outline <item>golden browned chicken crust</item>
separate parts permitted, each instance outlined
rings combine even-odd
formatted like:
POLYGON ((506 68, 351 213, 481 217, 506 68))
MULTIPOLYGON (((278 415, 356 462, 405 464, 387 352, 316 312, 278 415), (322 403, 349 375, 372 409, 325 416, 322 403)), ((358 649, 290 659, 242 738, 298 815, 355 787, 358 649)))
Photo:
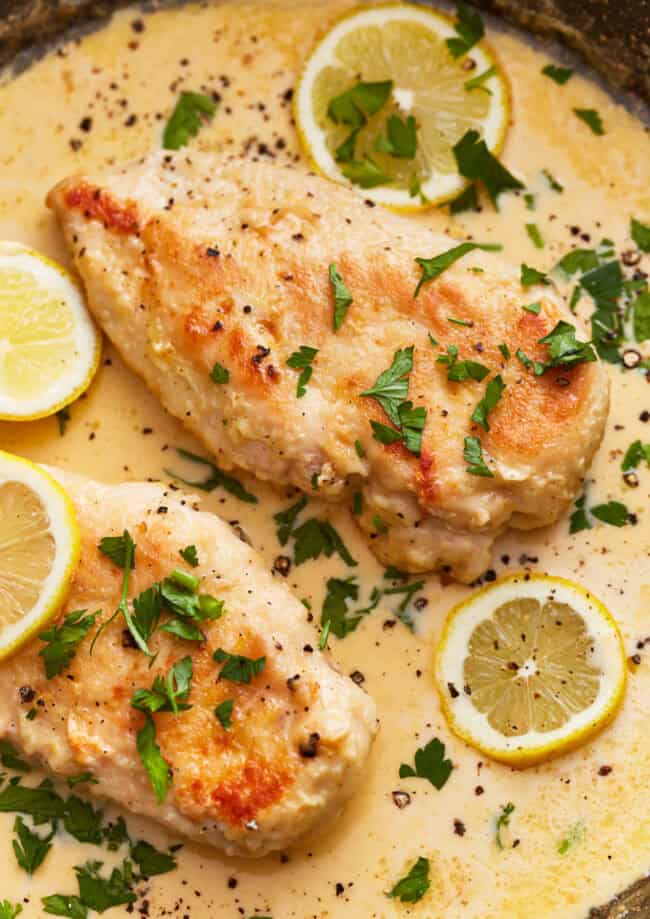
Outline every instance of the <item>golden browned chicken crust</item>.
POLYGON ((101 610, 96 623, 107 619, 119 602, 123 572, 96 549, 100 538, 128 529, 137 545, 130 597, 184 565, 178 550, 194 543, 200 564, 191 573, 201 578, 200 590, 224 601, 226 612, 221 618, 204 626, 205 642, 188 642, 158 630, 149 643, 159 654, 150 670, 148 657, 134 647, 121 616, 106 628, 89 655, 94 628, 80 645, 69 669, 48 680, 39 652, 45 645, 37 638, 0 667, 0 737, 6 737, 49 770, 65 777, 90 769, 98 783, 88 790, 190 837, 233 854, 258 855, 287 846, 336 815, 362 775, 376 727, 375 708, 369 696, 331 667, 325 656, 313 648, 314 630, 306 623, 304 607, 264 569, 261 559, 216 516, 193 509, 194 498, 166 492, 162 485, 138 483, 111 486, 56 472, 75 502, 82 534, 82 556, 63 614, 78 609, 101 610), (157 673, 165 678, 172 664, 191 654, 193 671, 188 711, 154 714, 157 741, 174 777, 163 804, 158 804, 135 746, 145 716, 130 705, 134 691, 150 687, 157 673), (248 685, 218 678, 221 667, 212 657, 217 648, 255 659, 266 657, 265 669, 248 685), (227 699, 233 700, 232 726, 225 730, 213 709, 227 699), (32 689, 39 716, 30 721, 20 687, 32 689))
POLYGON ((91 310, 127 362, 227 468, 238 466, 279 484, 288 483, 328 499, 349 501, 356 490, 363 493, 363 512, 357 518, 380 559, 414 572, 444 567, 460 580, 472 580, 488 566, 493 539, 507 524, 525 529, 554 522, 574 497, 603 433, 608 404, 608 378, 599 362, 533 376, 514 355, 519 347, 533 360, 545 361, 548 350, 538 342, 562 319, 576 322, 550 286, 521 289, 518 272, 484 251, 468 254, 413 297, 420 270, 413 259, 440 254, 456 243, 412 220, 395 216, 326 181, 290 168, 193 154, 157 155, 111 174, 70 178, 51 191, 48 201, 57 214, 86 289, 91 310), (399 443, 385 445, 373 439, 370 421, 389 421, 377 401, 360 396, 390 364, 397 349, 413 346, 414 358, 408 398, 428 411, 419 458, 399 443), (460 359, 477 360, 502 377, 507 389, 490 416, 491 431, 485 434, 470 418, 487 382, 450 382, 437 356, 455 345, 460 359), (333 295, 327 267, 335 263, 354 299, 339 332, 333 330, 333 295), (494 478, 469 475, 463 458, 464 437, 480 435, 494 478), (303 345, 319 349, 305 397, 296 396, 297 373, 286 360, 303 345), (229 370, 228 384, 214 384, 209 373, 217 361, 229 370), (542 303, 538 316, 521 308, 534 300, 542 303), (506 342, 512 357, 507 361, 497 346, 506 342))

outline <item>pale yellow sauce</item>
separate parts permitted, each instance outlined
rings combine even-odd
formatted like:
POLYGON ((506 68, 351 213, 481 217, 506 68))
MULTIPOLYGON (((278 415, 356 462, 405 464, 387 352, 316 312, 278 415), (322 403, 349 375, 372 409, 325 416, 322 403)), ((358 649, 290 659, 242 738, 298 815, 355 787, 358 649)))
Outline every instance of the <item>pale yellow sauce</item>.
MULTIPOLYGON (((416 636, 400 624, 384 630, 390 607, 378 609, 345 641, 330 640, 333 657, 345 672, 360 670, 381 714, 381 727, 364 784, 335 827, 320 838, 290 852, 286 864, 277 855, 252 863, 187 845, 179 855, 179 870, 151 881, 147 895, 151 916, 227 917, 269 915, 274 918, 415 916, 448 919, 579 919, 644 873, 650 864, 650 742, 647 735, 650 657, 641 650, 641 665, 631 673, 624 706, 614 725, 590 745, 549 765, 519 773, 484 760, 450 736, 441 715, 431 677, 433 649, 447 610, 469 591, 430 578, 425 589, 430 605, 419 616, 416 636), (456 767, 441 793, 420 779, 398 779, 398 766, 434 735, 442 738, 456 767), (406 908, 384 895, 420 854, 432 861, 432 889, 419 904, 406 908), (509 840, 521 842, 500 852, 494 842, 494 817, 508 800, 516 804, 509 840), (580 841, 564 857, 557 846, 578 823, 585 829, 580 841), (399 811, 390 795, 397 788, 411 792, 411 805, 399 811), (465 836, 454 834, 454 819, 464 822, 465 836), (607 778, 597 774, 603 764, 613 767, 607 778)), ((155 146, 180 89, 218 91, 223 98, 216 118, 197 138, 200 149, 240 152, 249 137, 275 151, 278 137, 286 143, 285 156, 299 152, 289 104, 283 99, 314 40, 349 2, 280 2, 190 6, 143 17, 132 11, 120 13, 106 29, 64 46, 0 89, 0 238, 21 240, 67 262, 62 240, 42 199, 51 185, 68 173, 136 156, 155 146), (86 115, 93 118, 88 134, 77 126, 86 115), (140 34, 131 25, 140 17, 146 26, 140 34), (76 152, 69 139, 83 141, 76 152)), ((489 208, 453 221, 441 210, 417 218, 440 229, 503 242, 507 257, 547 269, 576 241, 568 227, 576 223, 595 245, 605 235, 625 249, 630 215, 650 222, 650 139, 640 123, 591 82, 577 76, 560 88, 539 73, 549 58, 507 34, 490 35, 513 87, 512 125, 503 159, 538 195, 536 212, 527 211, 521 197, 504 195, 500 214, 489 208), (598 109, 607 134, 596 138, 572 113, 572 107, 598 109), (534 249, 523 228, 534 219, 548 244, 542 252, 534 249), (562 196, 550 191, 539 170, 546 168, 565 186, 562 196)), ((612 369, 612 409, 606 439, 590 473, 590 500, 618 498, 639 516, 638 526, 619 529, 604 525, 570 538, 566 518, 550 529, 503 537, 493 556, 497 573, 518 569, 521 554, 538 559, 529 568, 577 579, 601 597, 619 620, 629 655, 650 632, 650 527, 648 521, 650 470, 641 469, 639 488, 626 488, 619 471, 622 452, 634 439, 650 440, 650 425, 639 421, 640 411, 650 408, 650 387, 642 374, 612 369), (509 567, 498 560, 509 553, 509 567)), ((55 419, 22 425, 0 424, 0 447, 111 482, 164 476, 163 467, 176 465, 169 445, 197 446, 106 346, 104 363, 88 395, 72 407, 68 432, 60 438, 55 419)), ((72 866, 92 857, 114 858, 62 836, 32 880, 17 866, 11 847, 13 815, 0 815, 0 896, 24 903, 24 917, 42 916, 41 895, 77 892, 72 866)), ((250 479, 246 482, 264 500, 254 509, 214 491, 202 505, 240 523, 270 567, 280 550, 270 518, 287 500, 250 479)), ((343 575, 339 560, 311 562, 290 572, 288 583, 319 612, 326 575, 343 575)), ((383 573, 342 510, 332 518, 359 562, 364 597, 383 573)), ((162 846, 177 842, 143 820, 129 818, 130 831, 162 846)), ((128 915, 118 907, 110 915, 128 915)))

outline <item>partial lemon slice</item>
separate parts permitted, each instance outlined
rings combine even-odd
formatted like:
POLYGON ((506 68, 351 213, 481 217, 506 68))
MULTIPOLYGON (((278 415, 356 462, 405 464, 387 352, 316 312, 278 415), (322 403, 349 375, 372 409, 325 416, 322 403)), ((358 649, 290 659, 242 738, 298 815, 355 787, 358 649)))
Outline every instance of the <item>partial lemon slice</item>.
POLYGON ((0 420, 31 420, 49 415, 73 401, 88 387, 98 366, 101 340, 87 312, 80 289, 70 275, 59 265, 42 255, 20 244, 0 241, 0 420))
POLYGON ((436 677, 443 709, 452 730, 469 744, 494 759, 518 767, 525 767, 558 756, 586 742, 612 720, 622 699, 626 681, 626 658, 618 627, 606 608, 581 586, 558 577, 521 575, 504 579, 475 594, 452 610, 445 625, 437 654, 436 677))
POLYGON ((57 611, 64 601, 70 581, 79 559, 80 539, 73 505, 61 486, 45 471, 27 460, 0 451, 0 660, 10 654, 35 634, 57 611))
MULTIPOLYGON (((468 53, 455 60, 445 42, 457 37, 452 20, 436 12, 409 4, 391 4, 361 9, 341 19, 316 46, 306 64, 295 95, 295 113, 300 139, 318 170, 335 181, 352 184, 347 176, 354 175, 365 196, 398 209, 415 209, 452 199, 466 187, 467 181, 459 175, 452 148, 471 128, 478 131, 492 153, 500 150, 507 128, 509 116, 509 86, 493 55, 484 42, 472 47, 468 53), (365 110, 361 105, 363 124, 352 140, 354 118, 332 119, 331 102, 360 83, 378 83, 393 81, 387 101, 375 97, 365 110), (407 119, 415 118, 415 155, 411 157, 385 152, 389 118, 397 116, 402 123, 402 141, 408 141, 407 119), (383 172, 387 180, 372 187, 383 172), (377 174, 367 162, 366 157, 380 170, 377 174)), ((403 143, 401 153, 408 153, 408 143, 403 143)))

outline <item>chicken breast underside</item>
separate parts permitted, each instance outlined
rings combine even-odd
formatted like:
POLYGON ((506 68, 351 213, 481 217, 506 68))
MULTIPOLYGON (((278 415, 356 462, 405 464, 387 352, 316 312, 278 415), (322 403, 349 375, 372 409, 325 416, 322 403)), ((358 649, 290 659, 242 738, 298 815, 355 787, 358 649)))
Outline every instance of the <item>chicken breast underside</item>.
POLYGON ((54 471, 74 499, 82 536, 82 554, 68 600, 57 621, 72 610, 98 611, 96 625, 106 620, 118 605, 123 572, 97 549, 101 537, 129 531, 137 546, 129 596, 135 596, 179 567, 189 571, 178 550, 195 544, 199 565, 190 572, 201 579, 200 590, 225 602, 225 614, 219 619, 202 625, 206 640, 192 643, 158 630, 150 640, 151 649, 158 652, 154 665, 129 641, 122 615, 106 628, 89 654, 94 627, 80 645, 68 669, 48 680, 39 652, 45 644, 37 638, 0 667, 0 734, 51 772, 64 777, 89 770, 98 782, 87 789, 134 812, 155 819, 169 829, 232 854, 258 855, 287 846, 338 814, 363 772, 376 727, 375 704, 351 680, 335 671, 324 655, 314 649, 314 630, 306 623, 304 606, 268 573, 255 551, 235 536, 229 526, 215 516, 195 509, 194 499, 153 484, 106 485, 54 471), (173 776, 165 801, 159 805, 136 748, 136 736, 145 723, 145 715, 130 705, 135 690, 150 687, 157 673, 165 677, 172 665, 187 655, 192 657, 193 673, 187 711, 154 713, 156 740, 173 776), (253 659, 266 658, 264 669, 247 684, 219 678, 221 665, 212 658, 217 648, 253 659), (231 728, 224 729, 214 709, 228 698, 233 701, 231 728), (39 715, 31 721, 25 715, 34 704, 39 715), (27 705, 20 687, 34 690, 27 705))
POLYGON ((514 356, 520 348, 531 361, 545 361, 548 348, 539 342, 561 319, 576 322, 549 285, 522 289, 518 272, 490 252, 471 251, 413 296, 422 269, 414 261, 442 253, 458 243, 425 227, 416 219, 396 216, 329 182, 292 168, 198 154, 158 154, 109 174, 69 178, 48 195, 86 289, 91 311, 127 363, 226 468, 240 467, 276 484, 289 484, 331 500, 348 502, 360 491, 363 505, 357 520, 381 560, 412 572, 444 568, 460 580, 472 580, 489 565, 491 542, 506 525, 527 529, 554 522, 574 497, 602 436, 608 405, 608 380, 600 362, 535 375, 514 356), (407 399, 427 412, 419 457, 400 443, 380 443, 369 422, 391 423, 378 401, 361 395, 389 367, 397 350, 414 347, 407 399), (488 381, 449 381, 448 366, 437 361, 449 348, 501 375, 506 389, 489 417, 489 433, 470 420, 488 381), (335 265, 354 299, 337 332, 333 324, 334 301, 328 266, 335 265), (468 474, 462 451, 466 436, 479 436, 493 478, 468 474), (299 372, 286 361, 304 346, 317 349, 304 397, 296 395, 299 372), (217 362, 229 372, 227 383, 215 383, 209 374, 217 362), (541 304, 538 315, 522 308, 533 301, 541 304))

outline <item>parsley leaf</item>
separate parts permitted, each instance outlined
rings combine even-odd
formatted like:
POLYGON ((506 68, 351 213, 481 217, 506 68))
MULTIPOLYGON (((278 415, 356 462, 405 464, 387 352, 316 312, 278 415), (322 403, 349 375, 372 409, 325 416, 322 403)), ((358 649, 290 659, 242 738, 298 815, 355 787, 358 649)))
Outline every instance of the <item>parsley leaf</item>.
POLYGON ((565 68, 550 64, 549 64, 542 68, 542 73, 560 85, 565 85, 574 73, 574 68, 565 68))
POLYGON ((253 678, 262 673, 265 668, 266 662, 265 656, 255 659, 240 655, 230 653, 219 647, 214 653, 213 657, 215 661, 224 664, 219 673, 219 679, 226 679, 230 681, 245 684, 250 684, 253 678))
POLYGON ((592 529, 592 525, 588 517, 585 505, 587 496, 583 495, 575 501, 575 509, 570 518, 570 523, 569 532, 572 534, 588 529, 592 529))
POLYGON ((413 408, 412 401, 405 401, 399 406, 398 411, 402 435, 405 447, 418 458, 421 452, 422 435, 426 421, 426 409, 422 407, 413 408))
POLYGON ((539 301, 524 306, 521 308, 525 311, 535 315, 539 315, 541 308, 541 304, 539 301))
POLYGON ((478 13, 472 10, 461 1, 457 5, 457 18, 454 27, 458 37, 446 39, 446 45, 453 58, 457 59, 465 54, 483 38, 485 30, 482 19, 478 13))
POLYGON ((135 551, 136 547, 128 531, 124 530, 122 536, 113 536, 103 537, 100 541, 98 548, 101 553, 107 557, 118 567, 124 569, 128 559, 129 569, 135 568, 135 551))
POLYGON ((344 176, 350 180, 353 184, 358 184, 361 188, 368 189, 381 185, 391 181, 391 176, 384 172, 380 166, 368 155, 365 155, 361 161, 352 160, 344 165, 341 170, 344 176))
POLYGON ((577 248, 570 251, 557 263, 556 268, 560 269, 566 275, 571 276, 578 272, 584 273, 598 267, 599 260, 597 251, 593 249, 577 248))
POLYGON ((501 354, 506 361, 510 359, 511 355, 510 349, 506 343, 501 343, 498 347, 501 354))
POLYGON ((29 772, 30 766, 27 762, 21 759, 18 752, 8 740, 2 739, 0 742, 0 760, 6 768, 18 771, 29 772))
POLYGON ((154 713, 160 711, 171 711, 177 715, 179 711, 191 708, 187 703, 191 686, 192 672, 192 659, 189 655, 175 663, 169 671, 166 680, 160 675, 155 676, 151 689, 142 689, 136 690, 131 699, 132 707, 147 713, 154 713))
POLYGON ((0 903, 0 919, 15 919, 22 911, 22 905, 19 903, 12 905, 8 900, 2 900, 0 903))
POLYGON ((166 873, 175 869, 177 864, 172 854, 159 851, 152 845, 146 841, 140 840, 130 848, 130 856, 137 865, 140 873, 141 877, 147 878, 166 873))
POLYGON ((38 823, 53 819, 63 818, 65 813, 65 803, 62 798, 47 785, 42 785, 35 788, 26 787, 18 783, 14 784, 10 783, 0 791, 0 812, 17 812, 31 815, 38 823))
POLYGON ((156 629, 160 618, 161 610, 161 599, 159 586, 155 584, 150 587, 134 598, 133 603, 134 612, 133 621, 135 628, 145 642, 146 643, 156 629))
POLYGON ((349 567, 357 566, 357 561, 353 558, 338 533, 329 521, 315 518, 310 518, 293 531, 292 536, 294 540, 294 561, 297 566, 309 559, 318 559, 322 553, 329 558, 336 552, 349 567))
POLYGON ((539 284, 548 285, 550 282, 547 276, 542 272, 522 262, 521 267, 520 283, 522 287, 526 288, 527 287, 539 284))
POLYGON ((207 95, 191 92, 182 92, 179 97, 171 116, 164 129, 162 143, 164 149, 177 150, 186 145, 190 139, 197 135, 203 122, 210 121, 216 112, 216 103, 207 95))
POLYGON ((200 481, 193 481, 187 480, 170 470, 165 468, 165 472, 187 485, 208 492, 220 487, 240 500, 247 503, 257 503, 258 499, 255 495, 248 492, 238 480, 219 469, 215 464, 203 457, 181 448, 176 448, 177 454, 182 458, 194 463, 206 466, 210 469, 210 474, 207 479, 200 481))
POLYGON ((623 291, 623 277, 619 261, 613 260, 589 271, 582 276, 580 284, 590 295, 598 307, 609 308, 614 308, 623 291))
POLYGON ((402 903, 413 902, 418 902, 424 895, 430 887, 429 872, 429 862, 427 858, 419 857, 406 876, 399 880, 388 894, 389 897, 398 898, 402 903))
POLYGON ((333 323, 335 332, 339 330, 345 318, 347 311, 353 300, 352 296, 337 269, 336 264, 329 264, 329 278, 332 286, 334 297, 334 314, 333 323))
POLYGON ((54 625, 39 634, 39 639, 48 644, 38 652, 44 661, 47 680, 51 679, 67 668, 77 652, 78 646, 94 625, 97 613, 90 614, 85 617, 86 609, 73 611, 65 616, 62 625, 54 625))
POLYGON ((278 540, 282 546, 286 545, 293 532, 296 520, 301 511, 306 507, 308 500, 306 496, 302 495, 298 501, 285 510, 276 513, 273 518, 276 525, 276 531, 278 540))
POLYGON ((637 342, 642 342, 650 339, 650 293, 644 291, 638 295, 634 302, 633 308, 634 324, 634 337, 637 342))
POLYGON ((327 590, 321 613, 321 625, 324 630, 328 626, 328 635, 330 631, 340 639, 344 638, 357 627, 361 619, 361 615, 355 616, 348 616, 347 600, 357 601, 359 588, 355 578, 350 577, 346 579, 330 578, 327 582, 327 590))
POLYGON ((453 215, 470 210, 478 210, 479 206, 479 202, 477 190, 475 184, 470 184, 463 192, 449 203, 450 209, 450 213, 453 215))
POLYGON ((45 838, 30 830, 25 824, 21 817, 17 816, 14 825, 14 831, 17 837, 12 843, 17 862, 30 876, 41 865, 52 846, 51 840, 54 835, 54 829, 45 838))
POLYGON ((415 289, 413 297, 417 297, 423 285, 435 279, 454 263, 468 253, 478 249, 485 251, 499 251, 501 246, 494 244, 481 244, 470 242, 464 242, 444 252, 430 258, 415 257, 415 261, 422 267, 422 275, 415 289))
MULTIPOLYGON (((403 436, 401 431, 379 422, 372 420, 370 422, 373 432, 374 439, 383 444, 388 445, 403 440, 403 436)), ((403 403, 407 404, 411 403, 403 403)))
POLYGON ((490 373, 489 369, 478 362, 471 360, 458 360, 458 349, 456 345, 452 345, 447 347, 447 353, 438 355, 436 363, 447 365, 447 380, 455 382, 464 382, 470 379, 480 382, 490 373))
POLYGON ((198 567, 198 559, 196 546, 192 544, 179 550, 179 553, 184 560, 192 567, 198 567))
POLYGON ((562 856, 566 855, 569 851, 583 839, 585 834, 585 829, 584 824, 580 821, 579 821, 571 826, 566 837, 559 843, 557 850, 558 854, 562 856))
POLYGON ((643 224, 632 217, 630 224, 630 233, 633 240, 641 251, 646 252, 650 252, 650 227, 643 224))
POLYGON ((469 436, 464 438, 464 444, 463 459, 467 463, 466 472, 470 474, 485 477, 495 477, 484 460, 480 438, 469 436))
POLYGON ((580 363, 596 361, 597 357, 591 344, 587 342, 581 342, 576 339, 576 330, 574 326, 563 321, 559 321, 551 332, 539 340, 539 344, 547 344, 549 360, 543 365, 545 370, 558 366, 567 367, 580 363))
POLYGON ((477 89, 481 89, 485 92, 491 95, 491 90, 483 85, 488 80, 497 74, 496 66, 491 66, 482 73, 464 83, 464 87, 466 91, 470 92, 477 89))
POLYGON ((623 503, 616 501, 610 501, 590 508, 590 513, 599 520, 607 524, 617 527, 623 527, 628 521, 628 509, 623 503))
POLYGON ((78 896, 70 895, 55 894, 50 896, 43 897, 41 901, 47 914, 68 917, 68 919, 87 919, 88 912, 87 908, 81 901, 78 896))
POLYGON ((216 362, 213 367, 210 373, 210 377, 212 381, 218 384, 225 384, 229 382, 230 374, 228 369, 218 362, 216 362))
POLYGON ((379 135, 375 142, 375 150, 388 154, 394 157, 411 159, 415 157, 417 144, 416 123, 414 116, 408 116, 404 121, 398 116, 393 114, 388 117, 386 126, 387 136, 379 135))
POLYGON ((538 226, 534 223, 527 223, 525 226, 528 236, 535 247, 539 249, 544 249, 545 244, 538 226))
POLYGON ((489 412, 493 410, 501 398, 506 387, 500 375, 497 375, 488 382, 486 389, 485 396, 480 400, 471 416, 472 421, 481 425, 487 433, 490 429, 488 418, 489 412))
POLYGON ((306 392, 306 387, 312 375, 312 362, 318 353, 318 349, 302 345, 300 350, 292 353, 285 363, 292 369, 299 369, 302 371, 299 377, 297 385, 297 398, 303 397, 306 392))
POLYGON ((162 756, 160 749, 156 741, 156 727, 151 715, 147 714, 144 726, 138 733, 136 739, 136 747, 143 765, 149 776, 158 803, 162 803, 165 799, 170 779, 168 765, 162 756))
POLYGON ((84 905, 101 913, 114 906, 133 903, 137 899, 131 888, 130 870, 128 862, 124 863, 122 869, 114 868, 108 878, 101 877, 99 871, 103 863, 98 861, 89 861, 84 865, 75 867, 79 888, 79 898, 84 905))
POLYGON ((80 842, 100 844, 103 836, 102 824, 103 820, 103 812, 94 808, 90 802, 81 799, 75 795, 70 795, 65 803, 64 826, 67 832, 80 842))
POLYGON ((589 126, 589 127, 594 134, 600 136, 605 134, 605 132, 601 118, 598 112, 593 109, 584 109, 574 108, 573 110, 576 116, 589 126))
POLYGON ((650 467, 650 444, 642 444, 640 440, 636 440, 628 446, 621 465, 623 472, 629 471, 638 467, 644 460, 650 467))
POLYGON ((498 209, 498 198, 501 193, 508 190, 523 189, 524 185, 503 166, 499 161, 489 150, 484 140, 480 138, 478 131, 472 129, 467 131, 459 141, 453 146, 453 151, 460 174, 473 181, 479 180, 483 183, 494 206, 498 209))
POLYGON ((234 700, 230 699, 227 699, 215 707, 214 712, 216 718, 217 718, 224 730, 229 730, 232 725, 232 713, 234 705, 234 700))
POLYGON ((437 738, 433 738, 430 742, 416 751, 414 759, 414 768, 407 764, 402 764, 399 769, 399 778, 416 777, 427 779, 436 789, 441 790, 446 783, 453 769, 453 764, 450 759, 445 759, 445 745, 437 738))
POLYGON ((355 85, 330 101, 327 110, 328 117, 335 123, 342 123, 354 128, 361 128, 367 121, 366 115, 376 114, 387 102, 393 87, 393 80, 378 82, 359 82, 355 85))
POLYGON ((495 839, 497 846, 501 851, 504 847, 501 837, 501 831, 504 827, 508 827, 510 823, 510 817, 515 809, 515 805, 509 801, 502 809, 496 821, 495 832, 495 839))
POLYGON ((399 412, 399 405, 407 398, 409 385, 408 376, 413 366, 413 345, 404 349, 400 349, 395 352, 391 366, 379 376, 373 386, 361 393, 361 397, 373 397, 380 405, 392 422, 396 425, 400 425, 399 412))

